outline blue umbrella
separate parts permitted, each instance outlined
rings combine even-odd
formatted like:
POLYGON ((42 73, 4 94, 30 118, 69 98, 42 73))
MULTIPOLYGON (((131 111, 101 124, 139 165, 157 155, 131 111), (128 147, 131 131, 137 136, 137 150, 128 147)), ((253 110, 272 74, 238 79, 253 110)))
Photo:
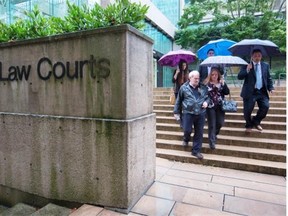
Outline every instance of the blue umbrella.
POLYGON ((209 41, 206 45, 202 46, 197 52, 198 58, 202 60, 207 58, 207 54, 208 50, 213 49, 216 56, 219 55, 225 56, 230 55, 231 55, 231 52, 227 49, 231 46, 237 42, 231 40, 225 39, 219 39, 217 40, 213 40, 209 41))

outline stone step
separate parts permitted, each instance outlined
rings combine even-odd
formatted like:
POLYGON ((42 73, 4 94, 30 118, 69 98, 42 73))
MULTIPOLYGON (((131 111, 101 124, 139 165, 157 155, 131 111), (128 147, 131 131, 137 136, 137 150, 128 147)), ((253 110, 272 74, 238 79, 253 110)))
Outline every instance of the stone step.
POLYGON ((56 216, 67 216, 72 212, 71 209, 64 207, 60 206, 50 203, 48 204, 32 214, 30 215, 33 216, 49 216, 47 215, 56 216))
POLYGON ((4 206, 0 206, 0 216, 27 216, 25 215, 34 216, 69 216, 72 211, 71 209, 57 205, 50 203, 43 207, 39 209, 36 208, 32 206, 23 203, 19 203, 10 208, 4 206))
POLYGON ((214 166, 233 169, 257 172, 276 175, 286 176, 286 164, 281 162, 276 162, 244 158, 229 156, 217 155, 211 154, 207 154, 203 153, 204 159, 200 160, 193 156, 192 156, 190 152, 167 149, 162 149, 156 148, 156 156, 162 158, 188 163, 201 164, 210 166, 214 166))
MULTIPOLYGON (((270 106, 271 108, 274 107, 286 107, 286 101, 270 101, 269 104, 270 102, 270 106)), ((153 103, 155 105, 170 105, 170 104, 169 100, 154 100, 153 103)), ((241 100, 237 101, 236 101, 238 106, 242 106, 243 101, 241 100)))
MULTIPOLYGON (((224 145, 218 142, 216 145, 216 149, 215 150, 211 150, 208 143, 203 143, 202 148, 202 153, 209 154, 221 155, 238 157, 245 158, 249 158, 254 159, 271 161, 280 162, 286 162, 286 151, 284 150, 266 149, 262 148, 244 147, 240 146, 224 145)), ((181 141, 169 140, 157 139, 156 142, 156 147, 160 149, 168 149, 182 151, 186 151, 191 152, 192 146, 192 141, 191 143, 190 141, 188 146, 183 146, 181 141)))
MULTIPOLYGON (((175 105, 167 104, 156 104, 152 106, 154 107, 153 108, 154 112, 160 112, 160 113, 165 111, 169 111, 171 113, 173 112, 174 106, 175 105)), ((279 114, 286 115, 286 107, 270 107, 269 112, 267 113, 272 114, 279 114)), ((243 113, 243 108, 242 104, 238 104, 237 106, 238 110, 237 112, 239 113, 243 113)), ((256 113, 258 109, 256 105, 253 113, 256 113)))
MULTIPOLYGON (((274 115, 268 114, 267 114, 266 118, 262 121, 269 122, 277 124, 278 122, 281 123, 286 123, 286 115, 280 115, 272 114, 274 115)), ((173 115, 172 117, 172 113, 171 116, 160 116, 157 112, 156 115, 156 122, 161 123, 175 123, 175 119, 173 115)), ((232 120, 239 121, 243 121, 243 115, 242 115, 239 113, 226 113, 225 118, 225 120, 229 120, 234 121, 232 120)), ((243 123, 243 127, 244 129, 244 125, 243 123)))
POLYGON ((5 210, 1 213, 1 216, 28 216, 32 214, 36 211, 36 208, 26 204, 22 203, 18 203, 12 207, 5 210))
MULTIPOLYGON (((171 87, 156 87, 158 88, 153 88, 153 92, 167 92, 167 91, 169 92, 173 90, 173 88, 171 87)), ((231 92, 238 92, 240 93, 242 87, 240 86, 228 85, 229 88, 231 92)), ((274 85, 275 90, 277 91, 281 91, 286 92, 286 86, 280 86, 274 85)))
MULTIPOLYGON (((272 96, 270 97, 270 101, 279 101, 281 102, 286 101, 286 97, 285 95, 281 96, 283 95, 279 96, 272 96)), ((169 101, 170 95, 170 94, 168 95, 155 95, 153 96, 153 100, 165 100, 169 101)), ((239 96, 241 95, 231 95, 231 99, 235 100, 236 101, 240 101, 243 99, 239 96)), ((227 96, 226 98, 228 98, 227 96)))
POLYGON ((8 207, 1 205, 0 206, 0 216, 2 212, 8 209, 8 207))
MULTIPOLYGON (((251 137, 266 138, 275 139, 286 140, 286 131, 284 130, 271 130, 264 128, 263 131, 259 132, 259 131, 255 129, 254 132, 248 134, 246 133, 244 128, 228 127, 222 127, 220 133, 222 135, 238 136, 243 137, 251 137)), ((182 128, 180 128, 179 124, 178 124, 157 123, 156 124, 156 130, 159 131, 165 131, 170 132, 168 131, 175 132, 183 132, 182 128)), ((207 123, 204 127, 204 134, 208 134, 208 128, 207 123)))
MULTIPOLYGON (((217 143, 220 143, 221 145, 225 145, 240 146, 245 147, 262 148, 280 150, 286 150, 286 140, 257 137, 251 137, 248 135, 239 136, 221 135, 219 134, 217 137, 217 143)), ((160 139, 177 141, 181 141, 183 138, 183 133, 181 132, 169 131, 158 131, 157 129, 156 134, 156 140, 160 139)), ((208 143, 208 135, 204 133, 203 137, 203 141, 204 143, 208 143)), ((261 134, 259 133, 257 132, 257 134, 261 134)))
MULTIPOLYGON (((156 91, 152 93, 154 94, 152 95, 157 96, 161 96, 165 95, 168 96, 173 92, 171 91, 156 91)), ((281 96, 286 97, 286 90, 280 90, 282 91, 276 90, 271 97, 272 99, 275 96, 281 96)), ((241 93, 240 90, 236 90, 232 91, 230 90, 231 97, 240 96, 241 93)))

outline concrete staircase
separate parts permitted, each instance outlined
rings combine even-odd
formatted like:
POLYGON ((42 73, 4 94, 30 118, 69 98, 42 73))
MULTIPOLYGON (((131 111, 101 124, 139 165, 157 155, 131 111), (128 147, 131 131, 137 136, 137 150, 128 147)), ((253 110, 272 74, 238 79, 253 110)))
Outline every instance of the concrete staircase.
MULTIPOLYGON (((250 135, 244 132, 243 104, 240 94, 241 87, 230 87, 231 96, 238 104, 238 113, 226 113, 225 124, 217 138, 216 150, 210 150, 208 143, 207 126, 206 122, 204 132, 204 139, 202 151, 205 159, 199 160, 191 155, 191 141, 188 147, 182 146, 182 130, 176 121, 173 116, 173 105, 169 105, 169 96, 171 92, 171 88, 154 88, 154 101, 153 108, 156 115, 156 156, 159 157, 183 162, 192 163, 250 171, 285 176, 286 174, 286 87, 276 87, 276 91, 274 95, 270 97, 270 109, 268 115, 261 124, 264 130, 260 133, 255 129, 250 135)), ((256 104, 255 110, 258 109, 256 104)))
POLYGON ((67 216, 72 213, 72 210, 68 208, 49 203, 45 206, 39 209, 36 208, 32 206, 23 203, 19 203, 10 208, 3 206, 0 205, 0 216, 67 216))

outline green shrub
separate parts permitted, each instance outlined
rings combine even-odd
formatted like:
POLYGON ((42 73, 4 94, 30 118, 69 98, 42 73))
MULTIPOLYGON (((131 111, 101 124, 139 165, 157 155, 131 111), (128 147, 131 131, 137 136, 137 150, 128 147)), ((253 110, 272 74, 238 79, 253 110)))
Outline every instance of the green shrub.
POLYGON ((70 4, 67 0, 68 10, 67 15, 62 19, 58 17, 45 17, 38 8, 36 5, 31 12, 25 11, 26 19, 20 19, 11 25, 7 25, 1 22, 0 23, 0 42, 3 42, 41 37, 70 32, 86 30, 124 24, 129 24, 138 29, 144 28, 144 23, 145 15, 148 10, 148 6, 129 2, 129 0, 116 0, 115 4, 111 4, 104 8, 97 4, 95 4, 93 8, 89 9, 86 5, 78 6, 74 4, 70 4))

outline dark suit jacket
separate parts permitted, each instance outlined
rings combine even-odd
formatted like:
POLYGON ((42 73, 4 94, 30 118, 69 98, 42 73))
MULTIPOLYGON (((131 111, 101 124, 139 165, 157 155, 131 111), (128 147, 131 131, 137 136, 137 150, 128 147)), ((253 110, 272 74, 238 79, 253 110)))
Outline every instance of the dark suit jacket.
MULTIPOLYGON (((240 95, 243 99, 248 98, 253 95, 255 87, 256 81, 256 76, 254 68, 254 65, 253 68, 249 71, 251 72, 247 73, 246 68, 248 66, 243 66, 238 74, 238 79, 240 80, 244 80, 244 81, 240 95)), ((261 68, 263 84, 263 88, 265 89, 265 93, 269 99, 269 95, 267 91, 269 91, 274 90, 273 83, 270 73, 269 65, 267 63, 261 62, 261 68)))
POLYGON ((208 75, 208 67, 203 65, 200 65, 199 67, 200 81, 202 84, 203 82, 206 78, 208 75))
MULTIPOLYGON (((203 81, 207 78, 208 74, 208 66, 204 65, 200 65, 198 70, 200 75, 200 82, 203 83, 203 81)), ((223 67, 219 66, 221 65, 216 65, 215 63, 215 66, 219 67, 221 75, 225 74, 224 73, 224 71, 223 67)))

